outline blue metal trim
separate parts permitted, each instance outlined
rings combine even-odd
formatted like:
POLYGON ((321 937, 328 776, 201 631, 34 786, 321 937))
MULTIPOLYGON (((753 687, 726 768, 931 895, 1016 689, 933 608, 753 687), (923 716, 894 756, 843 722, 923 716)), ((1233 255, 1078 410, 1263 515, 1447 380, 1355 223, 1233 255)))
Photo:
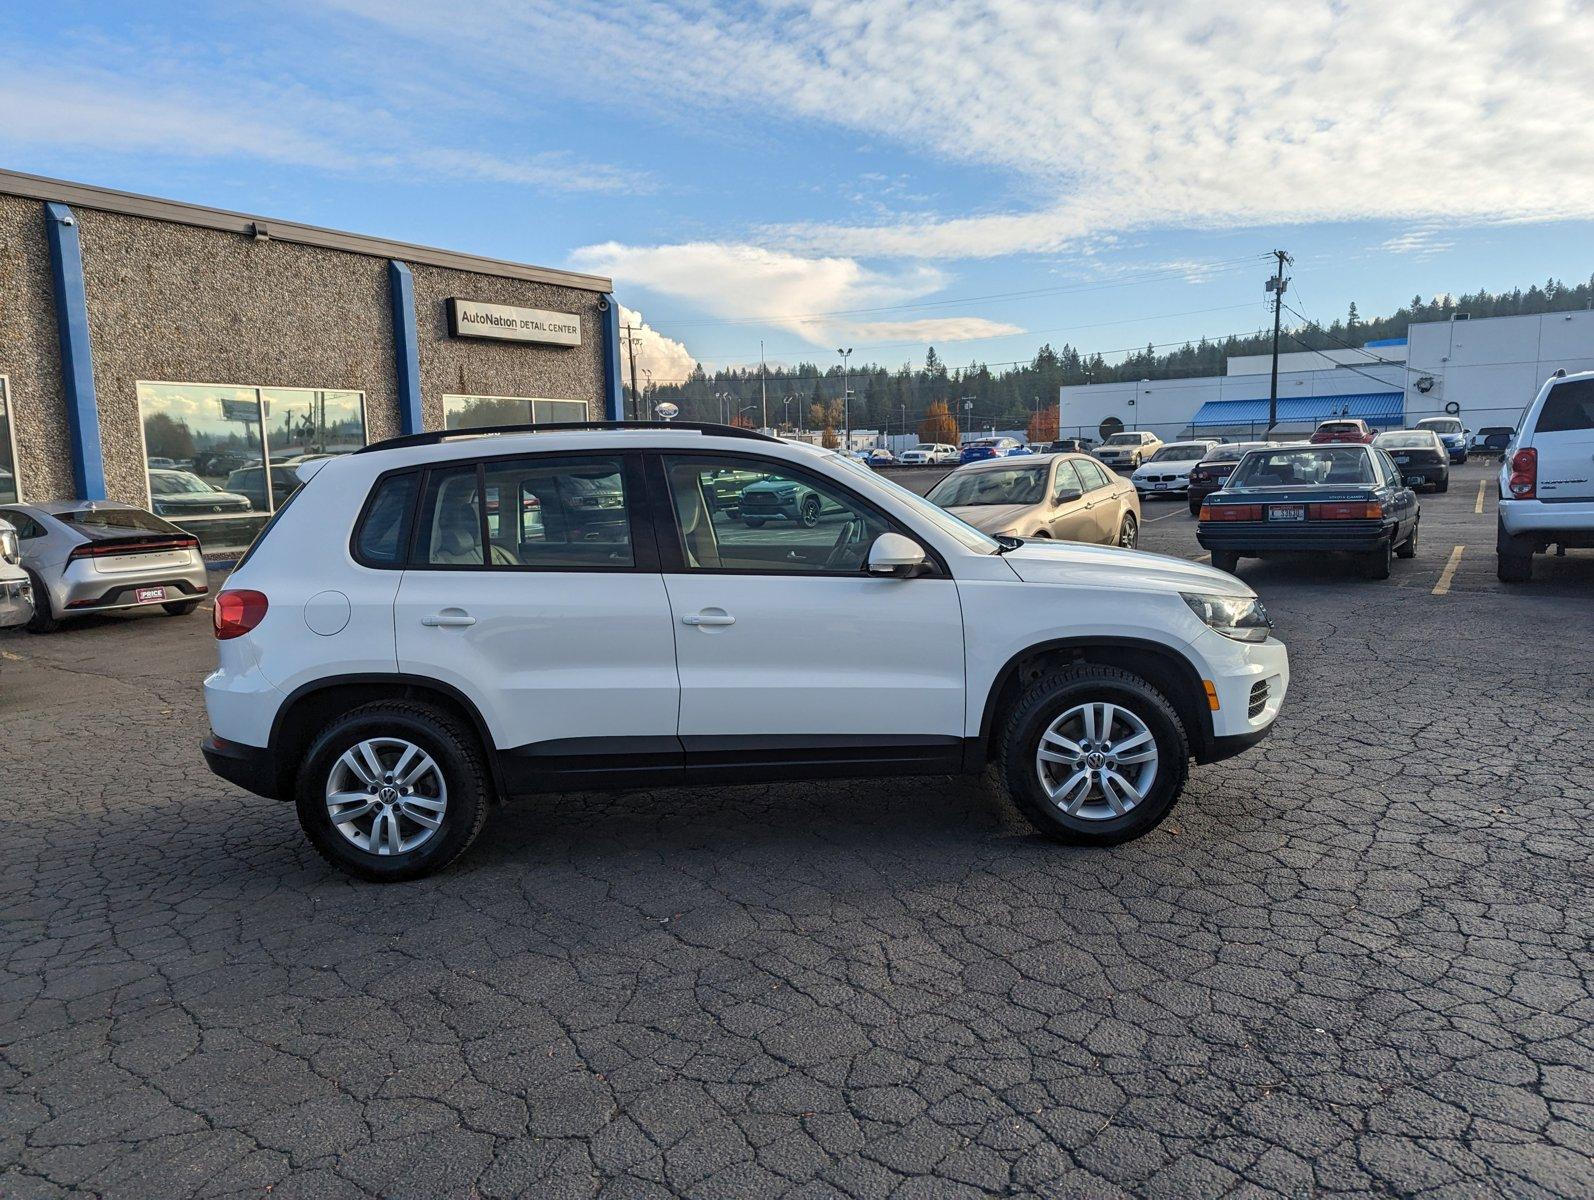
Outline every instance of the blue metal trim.
POLYGON ((619 306, 612 294, 605 294, 600 302, 602 309, 602 346, 604 377, 604 399, 605 419, 618 421, 626 419, 620 360, 619 306))
POLYGON ((66 399, 73 475, 78 500, 98 500, 107 498, 98 406, 94 381, 88 314, 80 242, 75 216, 67 206, 49 201, 45 206, 60 354, 63 391, 66 399))
POLYGON ((413 275, 404 262, 395 259, 389 261, 390 293, 395 356, 395 368, 402 434, 409 435, 424 432, 424 424, 418 352, 419 341, 415 311, 413 275))

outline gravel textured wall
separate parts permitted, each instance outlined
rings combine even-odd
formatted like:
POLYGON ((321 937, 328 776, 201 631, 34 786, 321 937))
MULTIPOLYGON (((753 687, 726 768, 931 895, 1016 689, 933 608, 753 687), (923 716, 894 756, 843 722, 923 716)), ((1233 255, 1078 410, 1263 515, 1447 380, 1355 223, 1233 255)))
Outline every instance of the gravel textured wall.
POLYGON ((73 490, 66 409, 62 392, 59 353, 43 202, 0 195, 0 374, 8 378, 22 492, 26 500, 45 500, 71 497, 73 490))
POLYGON ((591 418, 601 420, 603 384, 599 294, 524 281, 411 264, 415 286, 424 414, 427 427, 442 427, 442 394, 523 396, 587 401, 591 418), (578 314, 582 323, 582 345, 572 348, 450 338, 445 303, 450 296, 578 314))

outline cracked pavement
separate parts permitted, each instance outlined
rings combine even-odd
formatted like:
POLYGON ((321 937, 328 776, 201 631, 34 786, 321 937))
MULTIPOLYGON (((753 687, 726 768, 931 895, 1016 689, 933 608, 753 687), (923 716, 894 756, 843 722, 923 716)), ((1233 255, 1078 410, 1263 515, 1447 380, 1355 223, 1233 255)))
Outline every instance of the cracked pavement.
MULTIPOLYGON (((1492 508, 1473 513, 1478 468, 1467 467, 1446 497, 1424 496, 1424 548, 1387 583, 1366 582, 1334 563, 1243 563, 1291 647, 1295 684, 1275 735, 1247 756, 1195 770, 1181 805, 1153 835, 1115 850, 1065 849, 1034 837, 985 780, 933 779, 560 796, 501 810, 457 868, 422 883, 385 887, 343 879, 302 840, 291 808, 248 796, 208 774, 196 750, 205 725, 197 684, 213 658, 206 613, 86 621, 45 639, 0 633, 0 758, 7 847, 0 889, 0 1195, 649 1197, 1273 1196, 1586 1197, 1594 1193, 1593 831, 1594 554, 1538 561, 1540 581, 1508 591, 1493 582, 1492 508), (1452 544, 1467 544, 1450 595, 1430 594, 1452 544)), ((1199 556, 1183 512, 1148 504, 1147 548, 1199 556)))

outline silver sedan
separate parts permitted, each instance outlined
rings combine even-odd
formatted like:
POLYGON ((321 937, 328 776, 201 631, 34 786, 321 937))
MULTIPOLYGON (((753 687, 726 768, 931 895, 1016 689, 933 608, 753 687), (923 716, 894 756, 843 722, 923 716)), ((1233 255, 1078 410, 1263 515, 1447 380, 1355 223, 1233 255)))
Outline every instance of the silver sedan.
POLYGON ((33 632, 50 632, 65 618, 160 605, 173 616, 190 613, 210 590, 198 539, 143 509, 110 501, 58 501, 41 504, 13 504, 0 507, 0 518, 16 529, 23 567, 32 583, 34 614, 27 627, 33 632))

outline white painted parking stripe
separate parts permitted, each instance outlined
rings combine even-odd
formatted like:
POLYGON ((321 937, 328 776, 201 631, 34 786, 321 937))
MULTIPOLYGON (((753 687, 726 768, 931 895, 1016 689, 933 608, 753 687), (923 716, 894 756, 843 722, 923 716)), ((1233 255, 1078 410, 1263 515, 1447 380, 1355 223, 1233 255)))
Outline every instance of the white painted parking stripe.
POLYGON ((1142 520, 1144 524, 1154 523, 1158 521, 1164 520, 1170 517, 1180 515, 1181 512, 1187 511, 1187 509, 1178 509, 1172 512, 1166 513, 1161 516, 1142 520))
POLYGON ((1480 480, 1475 506, 1474 510, 1475 514, 1482 514, 1484 505, 1487 480, 1480 480))
POLYGON ((1465 547, 1457 544, 1452 551, 1438 581, 1432 591, 1433 596, 1441 596, 1448 594, 1454 576, 1465 547))

